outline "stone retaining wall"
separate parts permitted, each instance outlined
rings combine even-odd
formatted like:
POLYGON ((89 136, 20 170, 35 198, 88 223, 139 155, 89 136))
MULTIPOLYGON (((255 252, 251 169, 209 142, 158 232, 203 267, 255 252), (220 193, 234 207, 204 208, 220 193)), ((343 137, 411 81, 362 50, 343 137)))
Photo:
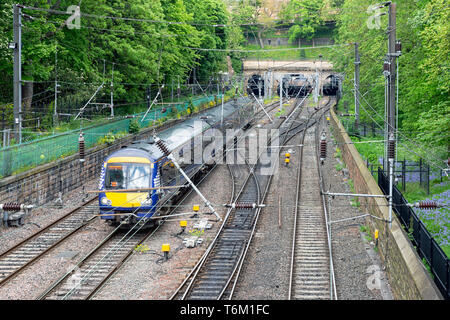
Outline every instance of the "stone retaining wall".
MULTIPOLYGON (((369 227, 373 235, 375 229, 379 229, 379 240, 378 245, 381 257, 384 263, 389 280, 395 299, 407 300, 418 299, 433 300, 442 299, 441 295, 423 264, 414 247, 413 247, 401 225, 393 212, 393 220, 391 229, 385 221, 371 218, 369 227)), ((349 171, 350 176, 354 184, 354 192, 364 194, 383 194, 381 190, 362 159, 333 110, 331 110, 331 122, 333 131, 333 135, 338 145, 342 152, 343 159, 349 171)), ((381 198, 365 198, 360 197, 361 209, 371 214, 387 221, 389 218, 387 199, 381 198)))

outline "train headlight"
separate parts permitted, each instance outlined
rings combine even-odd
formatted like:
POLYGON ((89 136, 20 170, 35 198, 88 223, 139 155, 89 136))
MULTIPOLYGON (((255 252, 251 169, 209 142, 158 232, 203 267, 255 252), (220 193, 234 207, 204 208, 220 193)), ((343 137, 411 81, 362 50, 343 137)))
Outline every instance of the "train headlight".
POLYGON ((150 198, 148 199, 147 199, 141 202, 141 206, 148 206, 152 205, 152 199, 150 198))
POLYGON ((106 197, 102 197, 104 198, 101 198, 101 204, 106 205, 111 205, 112 203, 112 201, 106 197))

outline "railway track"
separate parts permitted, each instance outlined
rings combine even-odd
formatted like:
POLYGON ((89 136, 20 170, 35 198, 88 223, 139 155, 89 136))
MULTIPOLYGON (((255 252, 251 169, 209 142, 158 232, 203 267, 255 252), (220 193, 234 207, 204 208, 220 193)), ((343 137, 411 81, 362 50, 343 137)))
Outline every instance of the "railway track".
POLYGON ((95 220, 95 214, 98 212, 97 197, 96 197, 77 208, 71 211, 31 236, 25 239, 13 247, 9 249, 0 255, 0 285, 3 285, 26 269, 31 264, 44 256, 48 252, 56 247, 75 233, 95 220))
MULTIPOLYGON (((332 257, 328 234, 326 205, 321 191, 322 181, 319 165, 319 155, 317 151, 319 123, 325 112, 322 112, 315 121, 317 125, 304 131, 301 143, 300 163, 297 174, 296 204, 294 214, 294 225, 288 298, 293 299, 306 299, 310 300, 335 298, 335 292, 334 273, 332 265, 332 257)), ((330 99, 324 109, 325 111, 334 100, 330 99)))
POLYGON ((39 299, 51 300, 68 299, 74 300, 85 299, 89 299, 97 290, 111 275, 118 267, 133 251, 135 247, 149 235, 140 233, 136 233, 129 235, 118 232, 113 234, 90 253, 69 273, 65 275, 53 286, 41 295, 39 299))
MULTIPOLYGON (((235 289, 243 263, 254 233, 261 207, 254 208, 237 208, 228 210, 224 222, 215 238, 203 256, 171 298, 172 299, 187 299, 191 300, 198 299, 204 300, 223 299, 231 299, 235 289)), ((247 163, 246 168, 248 172, 246 176, 239 174, 240 180, 234 173, 237 169, 242 172, 242 168, 232 164, 228 166, 236 190, 238 186, 242 186, 236 196, 232 198, 234 203, 240 203, 261 204, 265 198, 273 175, 262 175, 257 173, 257 169, 262 167, 259 161, 253 166, 247 163)), ((295 125, 301 111, 300 107, 306 98, 306 96, 290 113, 285 120, 274 126, 280 129, 279 140, 281 146, 297 133, 294 132, 306 123, 295 125)), ((276 152, 279 154, 281 148, 276 152)))
MULTIPOLYGON (((84 300, 92 298, 120 268, 135 251, 136 247, 153 236, 171 214, 176 211, 193 191, 191 188, 180 200, 176 205, 171 207, 170 211, 161 219, 162 223, 158 224, 156 228, 141 232, 141 227, 144 225, 139 223, 126 232, 116 229, 95 248, 78 262, 73 268, 59 279, 38 297, 39 300, 52 300, 59 299, 84 300)), ((200 185, 217 166, 213 166, 206 174, 202 176, 198 182, 200 185)), ((170 198, 166 200, 167 204, 171 199, 170 198)))
MULTIPOLYGON (((132 229, 125 234, 117 232, 113 232, 101 243, 80 261, 79 261, 75 267, 64 275, 38 297, 39 300, 72 299, 90 299, 95 295, 119 269, 133 253, 135 248, 140 244, 150 238, 159 228, 162 224, 146 233, 139 233, 139 227, 132 229)), ((175 211, 192 192, 191 188, 183 197, 170 211, 162 221, 163 222, 175 211)), ((201 183, 214 169, 216 165, 215 164, 197 183, 201 183)), ((272 109, 276 107, 276 102, 268 106, 272 109)))

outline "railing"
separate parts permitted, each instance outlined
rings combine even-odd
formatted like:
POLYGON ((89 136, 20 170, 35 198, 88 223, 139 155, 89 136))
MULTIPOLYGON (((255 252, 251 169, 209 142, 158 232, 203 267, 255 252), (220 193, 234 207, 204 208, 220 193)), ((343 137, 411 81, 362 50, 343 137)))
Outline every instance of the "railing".
MULTIPOLYGON (((420 257, 424 259, 430 267, 430 270, 436 285, 446 300, 450 300, 450 260, 434 238, 431 236, 426 227, 416 214, 412 208, 407 205, 408 203, 396 186, 393 186, 393 200, 394 210, 402 224, 408 233, 410 239, 417 251, 420 257)), ((389 180, 386 176, 381 168, 378 168, 378 185, 386 195, 389 193, 389 180)))

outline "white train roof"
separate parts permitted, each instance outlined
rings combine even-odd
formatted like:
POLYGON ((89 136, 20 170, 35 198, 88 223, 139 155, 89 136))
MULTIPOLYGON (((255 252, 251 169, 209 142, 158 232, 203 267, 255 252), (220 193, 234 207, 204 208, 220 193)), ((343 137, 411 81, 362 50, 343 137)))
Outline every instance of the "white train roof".
MULTIPOLYGON (((188 142, 194 137, 207 130, 217 123, 221 121, 222 111, 222 106, 220 105, 207 110, 197 115, 191 117, 182 122, 175 125, 158 133, 157 137, 163 141, 171 152, 172 151, 188 142)), ((134 156, 132 149, 133 150, 138 150, 145 151, 151 160, 155 161, 163 157, 162 153, 153 141, 153 137, 149 139, 136 141, 129 145, 111 154, 108 158, 115 156, 134 156)), ((223 113, 224 119, 240 108, 235 106, 234 102, 226 102, 223 107, 223 113)), ((248 98, 238 98, 238 106, 241 106, 248 102, 248 98)))

